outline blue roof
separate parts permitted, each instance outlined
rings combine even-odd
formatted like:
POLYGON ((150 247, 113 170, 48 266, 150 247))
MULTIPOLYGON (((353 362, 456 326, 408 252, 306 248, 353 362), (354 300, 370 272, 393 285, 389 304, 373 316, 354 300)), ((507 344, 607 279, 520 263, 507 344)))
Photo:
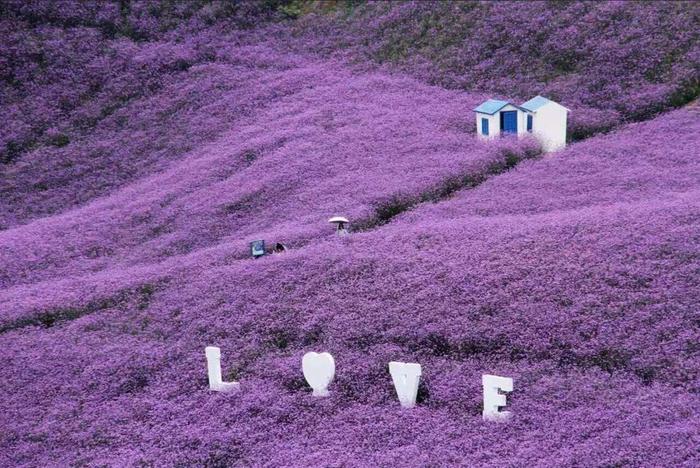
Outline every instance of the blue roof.
POLYGON ((487 114, 493 114, 495 113, 504 107, 509 104, 508 102, 499 100, 489 99, 474 109, 475 113, 476 112, 487 114))
POLYGON ((534 112, 547 103, 552 102, 552 101, 539 95, 522 104, 521 107, 522 107, 531 112, 534 112))

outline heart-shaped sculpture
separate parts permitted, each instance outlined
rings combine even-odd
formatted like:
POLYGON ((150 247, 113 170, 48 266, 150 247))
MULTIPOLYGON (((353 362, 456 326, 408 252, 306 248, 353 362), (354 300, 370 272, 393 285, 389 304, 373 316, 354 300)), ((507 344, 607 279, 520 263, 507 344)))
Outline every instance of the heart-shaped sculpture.
POLYGON ((304 355, 302 361, 302 366, 303 374, 308 384, 312 387, 314 396, 328 396, 329 393, 327 389, 333 378, 335 373, 335 363, 331 354, 327 352, 321 353, 309 352, 304 355))

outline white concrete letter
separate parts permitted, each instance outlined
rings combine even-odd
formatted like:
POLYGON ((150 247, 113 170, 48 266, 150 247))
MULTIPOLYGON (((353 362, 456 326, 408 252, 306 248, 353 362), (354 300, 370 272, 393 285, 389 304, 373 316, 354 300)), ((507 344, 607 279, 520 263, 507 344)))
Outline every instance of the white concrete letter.
POLYGON ((309 352, 304 355, 302 361, 302 368, 303 374, 307 382, 313 389, 313 396, 328 396, 329 393, 327 389, 334 377, 335 371, 335 363, 331 354, 326 352, 322 353, 309 352))
POLYGON ((484 397, 483 419, 489 421, 502 421, 507 419, 512 414, 508 411, 499 411, 499 407, 506 406, 506 395, 499 392, 513 392, 513 379, 509 378, 486 374, 482 376, 483 393, 484 397))
POLYGON ((411 408, 415 406, 421 372, 421 365, 416 363, 389 362, 389 369, 401 406, 405 408, 411 408))
POLYGON ((220 348, 211 346, 205 348, 205 352, 207 360, 208 375, 210 390, 215 391, 226 392, 234 390, 239 387, 239 383, 235 382, 223 382, 220 362, 221 354, 220 348))

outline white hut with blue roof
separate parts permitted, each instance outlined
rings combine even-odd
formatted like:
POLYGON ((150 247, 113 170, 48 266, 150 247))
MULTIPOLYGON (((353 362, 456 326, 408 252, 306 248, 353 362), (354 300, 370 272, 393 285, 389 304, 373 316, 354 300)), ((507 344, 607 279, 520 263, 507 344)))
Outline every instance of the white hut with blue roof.
POLYGON ((491 138, 506 134, 512 134, 520 136, 530 133, 536 136, 541 143, 544 151, 550 152, 563 148, 566 144, 566 128, 569 109, 555 102, 541 96, 537 96, 519 106, 507 101, 489 99, 473 110, 476 115, 477 134, 482 138, 491 138))
POLYGON ((543 150, 547 152, 556 151, 566 146, 567 130, 567 121, 569 109, 555 102, 541 96, 537 96, 522 104, 521 108, 525 109, 527 113, 527 127, 538 139, 542 145, 543 150))
POLYGON ((477 134, 483 138, 492 138, 500 135, 507 134, 521 135, 525 133, 526 117, 525 119, 526 111, 519 106, 506 101, 489 99, 474 109, 476 116, 477 134))

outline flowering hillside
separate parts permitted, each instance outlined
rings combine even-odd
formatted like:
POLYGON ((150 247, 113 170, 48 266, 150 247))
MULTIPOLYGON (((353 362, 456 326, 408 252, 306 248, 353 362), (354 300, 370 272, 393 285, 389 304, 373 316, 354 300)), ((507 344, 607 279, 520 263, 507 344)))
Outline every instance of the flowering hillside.
MULTIPOLYGON (((54 217, 42 219, 0 233, 4 248, 0 255, 5 268, 0 274, 0 285, 7 286, 68 274, 96 271, 122 263, 135 264, 156 261, 220 243, 234 242, 239 250, 238 258, 248 255, 244 246, 252 239, 270 236, 293 246, 328 232, 325 220, 335 213, 344 213, 367 227, 382 223, 397 203, 433 198, 465 185, 473 184, 540 152, 535 141, 505 141, 490 145, 478 141, 463 121, 464 108, 473 108, 483 97, 432 88, 413 81, 377 74, 353 74, 338 65, 299 61, 296 67, 286 70, 274 108, 261 108, 212 142, 184 155, 166 169, 81 208, 54 217), (316 86, 302 87, 305 79, 320 83, 316 86)), ((266 78, 278 84, 278 71, 270 70, 266 78)), ((266 48, 256 51, 273 56, 266 48)))
POLYGON ((10 2, 2 17, 2 110, 10 117, 0 133, 0 388, 0 466, 697 466, 700 419, 700 117, 697 104, 678 109, 677 95, 698 67, 694 4, 672 2, 665 11, 653 3, 533 4, 516 13, 492 3, 454 7, 456 18, 444 28, 477 27, 488 12, 500 12, 494 32, 517 20, 527 33, 543 22, 547 29, 525 49, 529 34, 507 51, 484 45, 513 58, 557 36, 588 38, 580 64, 563 72, 561 80, 537 78, 565 49, 530 64, 518 60, 523 79, 511 87, 518 72, 471 62, 471 38, 450 46, 465 62, 427 72, 421 63, 440 63, 446 35, 435 33, 414 45, 415 18, 444 18, 450 3, 377 3, 272 1, 238 3, 118 2, 97 9, 84 2, 59 10, 53 2, 10 2), (495 90, 519 98, 546 91, 568 95, 572 114, 609 128, 545 156, 533 139, 477 140, 471 110, 495 90), (578 68, 608 55, 619 38, 621 16, 635 19, 633 30, 655 21, 664 28, 647 30, 644 60, 667 55, 668 70, 650 81, 614 58, 584 73, 578 68), (512 376, 515 390, 506 397, 513 418, 501 425, 483 421, 481 375, 512 376), (301 372, 301 356, 310 351, 333 353, 337 371, 328 398, 314 398, 301 372), (420 362, 423 370, 415 409, 401 409, 388 369, 389 361, 420 362), (241 382, 239 392, 210 392, 204 347, 221 347, 224 380, 241 382), (289 252, 251 259, 248 243, 257 239, 288 244, 289 252), (337 213, 351 218, 351 236, 337 237, 326 220, 337 213), (398 40, 407 42, 391 67, 378 66, 382 51, 398 40), (601 42, 567 24, 577 15, 593 21, 601 42), (620 106, 648 97, 649 108, 640 113, 620 106), (584 97, 599 82, 610 101, 584 97), (619 95, 612 91, 610 68, 625 81, 619 95), (369 44, 380 30, 385 42, 369 44))
POLYGON ((366 57, 376 62, 388 64, 433 83, 460 89, 490 91, 506 97, 528 99, 536 94, 544 94, 579 111, 572 114, 571 130, 573 138, 582 138, 594 132, 612 128, 622 119, 643 120, 658 112, 687 102, 700 94, 700 9, 696 1, 657 2, 631 1, 592 2, 510 1, 486 2, 468 1, 458 2, 446 1, 428 2, 415 0, 402 2, 329 2, 324 9, 308 9, 307 15, 300 17, 298 28, 305 33, 303 45, 327 53, 336 52, 353 57, 366 57))

